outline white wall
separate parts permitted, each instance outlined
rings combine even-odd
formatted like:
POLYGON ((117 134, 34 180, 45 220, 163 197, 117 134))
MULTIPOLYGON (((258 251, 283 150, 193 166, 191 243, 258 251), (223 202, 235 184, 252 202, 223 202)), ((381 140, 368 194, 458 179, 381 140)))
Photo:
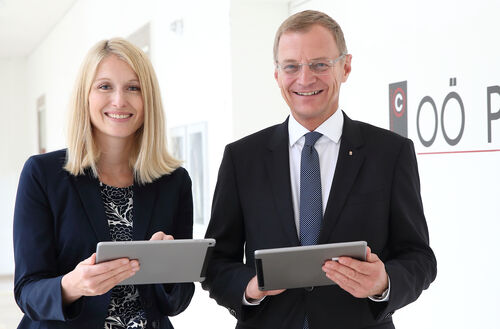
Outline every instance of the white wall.
POLYGON ((236 0, 231 2, 230 20, 231 26, 231 47, 233 103, 233 134, 236 139, 242 137, 271 125, 283 122, 289 113, 286 103, 282 101, 280 90, 274 78, 273 46, 274 40, 274 33, 282 22, 288 15, 288 5, 283 2, 259 1, 236 0))
MULTIPOLYGON (((156 26, 153 38, 155 42, 152 47, 154 53, 153 62, 159 77, 167 119, 167 127, 172 127, 203 122, 207 122, 208 192, 209 199, 204 201, 210 206, 218 169, 225 145, 233 140, 231 125, 232 119, 232 97, 230 63, 229 1, 208 2, 201 0, 183 2, 165 3, 160 0, 159 12, 169 13, 170 19, 157 18, 154 22, 156 26), (178 35, 170 32, 170 22, 177 19, 183 19, 183 35, 178 35)), ((205 225, 194 225, 194 237, 203 237, 206 229, 205 225)))
POLYGON ((0 154, 2 154, 2 161, 0 161, 0 207, 2 211, 0 217, 0 246, 3 255, 0 259, 0 275, 13 273, 14 269, 12 234, 12 222, 15 196, 17 189, 18 178, 24 162, 31 153, 35 151, 36 118, 35 103, 32 111, 27 110, 26 93, 26 81, 25 58, 18 59, 0 59, 0 111, 2 119, 2 129, 0 129, 0 154))
MULTIPOLYGON (((498 328, 497 312, 500 308, 498 277, 500 266, 495 259, 500 223, 500 209, 498 200, 500 179, 500 152, 489 152, 430 154, 421 153, 493 150, 500 150, 500 119, 492 123, 492 143, 487 142, 486 87, 500 84, 500 48, 497 24, 500 5, 499 1, 395 1, 333 1, 303 1, 292 12, 308 9, 323 10, 336 19, 343 28, 349 50, 353 55, 352 72, 341 93, 341 104, 351 118, 369 122, 389 129, 389 84, 406 80, 408 84, 408 134, 415 144, 419 166, 424 206, 430 233, 431 244, 436 254, 438 265, 438 278, 416 302, 395 313, 394 318, 398 328, 498 328), (418 106, 424 96, 431 96, 436 103, 439 116, 444 99, 451 90, 457 92, 463 100, 465 111, 465 125, 462 140, 455 146, 448 145, 441 132, 441 118, 439 122, 436 140, 430 147, 426 147, 419 141, 416 124, 418 106), (457 85, 450 87, 448 80, 453 77, 457 78, 457 85)), ((451 100, 445 111, 445 128, 451 138, 457 136, 460 129, 459 104, 451 100)), ((426 140, 430 139, 434 126, 431 108, 423 106, 421 118, 421 132, 426 140)), ((500 110, 500 94, 493 97, 493 112, 500 110)))

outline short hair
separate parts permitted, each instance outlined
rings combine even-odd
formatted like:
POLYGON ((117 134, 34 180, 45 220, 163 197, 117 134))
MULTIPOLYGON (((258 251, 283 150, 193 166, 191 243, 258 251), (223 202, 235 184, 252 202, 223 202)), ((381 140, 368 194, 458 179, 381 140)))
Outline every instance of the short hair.
POLYGON ((165 122, 158 81, 151 63, 146 54, 133 44, 122 38, 114 38, 100 41, 89 50, 81 66, 73 91, 70 103, 70 115, 68 131, 68 146, 66 163, 64 168, 70 173, 76 176, 83 174, 89 168, 97 178, 97 163, 100 156, 100 151, 95 143, 89 111, 89 94, 98 66, 105 57, 115 55, 127 63, 138 76, 144 108, 144 123, 135 133, 134 143, 129 159, 129 163, 134 173, 134 180, 140 184, 149 183, 162 176, 172 172, 181 164, 167 150, 165 131, 165 122))
POLYGON ((311 10, 305 10, 289 17, 281 24, 276 33, 274 42, 273 53, 275 63, 277 63, 278 57, 278 48, 281 36, 287 32, 308 32, 312 26, 319 25, 329 30, 332 34, 339 50, 341 54, 347 53, 347 48, 342 29, 338 23, 328 15, 322 12, 311 10))

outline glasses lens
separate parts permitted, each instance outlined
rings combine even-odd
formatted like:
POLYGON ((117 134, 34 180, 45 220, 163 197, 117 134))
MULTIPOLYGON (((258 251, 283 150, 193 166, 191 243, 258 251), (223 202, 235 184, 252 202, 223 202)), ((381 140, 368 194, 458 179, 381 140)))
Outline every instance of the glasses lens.
POLYGON ((319 74, 323 74, 327 72, 332 65, 328 62, 324 61, 316 61, 318 62, 314 62, 310 63, 310 67, 312 72, 319 74))
POLYGON ((300 67, 301 66, 297 63, 287 63, 289 64, 285 64, 282 66, 282 70, 287 74, 295 74, 299 71, 300 67))

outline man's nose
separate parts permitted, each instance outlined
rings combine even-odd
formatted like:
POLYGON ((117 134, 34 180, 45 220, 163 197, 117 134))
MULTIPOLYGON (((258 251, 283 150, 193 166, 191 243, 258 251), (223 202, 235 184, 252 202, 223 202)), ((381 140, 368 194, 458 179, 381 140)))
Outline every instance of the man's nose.
POLYGON ((297 80, 300 84, 305 85, 306 85, 310 84, 314 82, 316 78, 315 74, 312 72, 308 64, 303 64, 298 74, 297 80))

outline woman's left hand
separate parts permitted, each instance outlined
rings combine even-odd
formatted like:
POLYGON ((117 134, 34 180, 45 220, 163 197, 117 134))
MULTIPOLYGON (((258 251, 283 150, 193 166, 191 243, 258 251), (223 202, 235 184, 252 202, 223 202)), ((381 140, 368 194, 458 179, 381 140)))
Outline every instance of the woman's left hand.
POLYGON ((159 232, 154 233, 150 239, 150 241, 153 240, 174 240, 174 237, 172 235, 168 235, 161 231, 157 231, 159 232))

